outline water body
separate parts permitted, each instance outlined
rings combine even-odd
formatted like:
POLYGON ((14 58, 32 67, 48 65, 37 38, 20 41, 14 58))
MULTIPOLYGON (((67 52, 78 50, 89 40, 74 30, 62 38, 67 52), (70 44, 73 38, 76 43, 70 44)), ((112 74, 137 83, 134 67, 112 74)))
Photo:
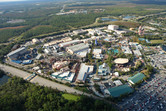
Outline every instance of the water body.
POLYGON ((0 86, 6 83, 10 77, 6 75, 5 75, 1 78, 0 79, 0 86))
POLYGON ((124 16, 123 19, 130 19, 136 17, 134 16, 124 16))
POLYGON ((117 19, 107 18, 101 18, 102 21, 119 21, 117 19))

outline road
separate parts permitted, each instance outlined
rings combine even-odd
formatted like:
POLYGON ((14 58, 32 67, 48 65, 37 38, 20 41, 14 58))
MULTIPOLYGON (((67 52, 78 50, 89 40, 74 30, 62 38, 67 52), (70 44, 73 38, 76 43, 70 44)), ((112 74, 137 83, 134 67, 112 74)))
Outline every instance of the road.
MULTIPOLYGON (((46 79, 38 76, 37 76, 29 82, 33 83, 37 83, 42 86, 50 87, 54 89, 58 89, 60 91, 64 91, 70 93, 78 94, 83 95, 87 95, 85 96, 91 97, 95 99, 103 100, 108 103, 113 105, 113 106, 119 110, 120 110, 118 106, 114 103, 106 100, 102 98, 95 96, 91 94, 85 93, 83 92, 70 87, 57 83, 46 79)), ((0 69, 5 70, 3 71, 11 73, 14 76, 20 77, 24 79, 32 74, 26 72, 13 67, 1 64, 0 65, 0 69)))
MULTIPOLYGON (((70 87, 68 87, 64 85, 54 82, 51 81, 41 77, 37 76, 35 78, 30 81, 30 82, 34 83, 38 83, 39 85, 44 86, 50 87, 54 89, 57 89, 61 91, 67 91, 69 93, 75 93, 83 95, 82 94, 89 96, 91 96, 90 94, 84 93, 80 91, 70 87)), ((13 67, 1 64, 0 63, 0 68, 6 72, 8 72, 15 76, 20 77, 25 79, 27 77, 31 75, 30 73, 14 68, 13 67)))

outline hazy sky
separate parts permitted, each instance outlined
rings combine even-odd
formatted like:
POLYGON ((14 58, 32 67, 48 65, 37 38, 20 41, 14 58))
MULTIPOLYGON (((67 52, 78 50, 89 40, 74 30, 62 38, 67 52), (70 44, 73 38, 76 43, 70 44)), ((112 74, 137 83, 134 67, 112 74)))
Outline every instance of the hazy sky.
POLYGON ((25 1, 23 0, 0 0, 0 2, 5 2, 16 1, 25 1))

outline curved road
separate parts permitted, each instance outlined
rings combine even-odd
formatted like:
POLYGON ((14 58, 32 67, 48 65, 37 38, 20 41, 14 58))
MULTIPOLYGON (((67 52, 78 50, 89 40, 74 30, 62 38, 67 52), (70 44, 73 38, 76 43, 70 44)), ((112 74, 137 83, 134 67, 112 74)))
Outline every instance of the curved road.
MULTIPOLYGON (((95 99, 103 100, 108 103, 111 104, 118 109, 120 108, 115 103, 108 101, 103 98, 98 97, 91 94, 85 93, 83 92, 70 87, 57 83, 46 79, 38 76, 37 76, 29 82, 33 83, 37 83, 42 86, 50 87, 54 89, 58 89, 59 91, 63 91, 63 92, 65 91, 69 93, 73 93, 81 95, 85 95, 89 97, 91 97, 95 99)), ((3 71, 11 73, 14 76, 20 77, 24 79, 32 74, 29 73, 24 71, 23 71, 13 67, 2 64, 0 64, 0 69, 5 70, 3 71)))

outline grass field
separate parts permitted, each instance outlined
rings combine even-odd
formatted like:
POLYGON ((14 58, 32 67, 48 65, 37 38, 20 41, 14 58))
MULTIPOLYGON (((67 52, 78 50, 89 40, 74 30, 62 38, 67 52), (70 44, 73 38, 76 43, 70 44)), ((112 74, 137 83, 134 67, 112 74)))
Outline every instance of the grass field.
POLYGON ((159 44, 164 43, 164 40, 151 40, 150 42, 153 44, 159 44))
POLYGON ((64 94, 62 95, 65 99, 70 100, 76 101, 80 99, 80 97, 75 95, 69 94, 64 94))

